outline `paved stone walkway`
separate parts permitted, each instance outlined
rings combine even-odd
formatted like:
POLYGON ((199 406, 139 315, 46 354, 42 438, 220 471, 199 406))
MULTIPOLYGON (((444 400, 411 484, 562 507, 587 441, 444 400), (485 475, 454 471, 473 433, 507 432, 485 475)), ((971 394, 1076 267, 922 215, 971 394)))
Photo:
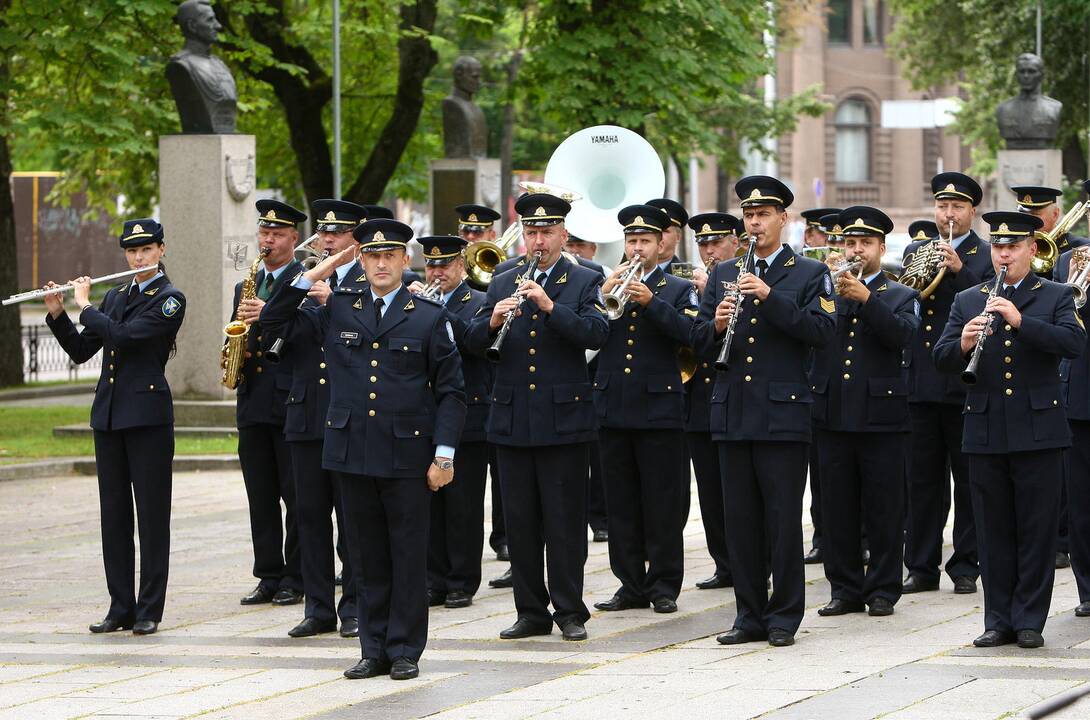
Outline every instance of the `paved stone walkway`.
MULTIPOLYGON (((732 591, 696 591, 691 584, 710 573, 695 501, 686 531, 686 586, 677 615, 657 615, 648 610, 595 614, 587 626, 591 640, 567 644, 559 636, 506 643, 496 634, 515 619, 509 590, 483 589, 470 609, 433 609, 428 647, 418 681, 344 681, 340 673, 359 658, 359 643, 332 635, 296 640, 285 634, 301 617, 301 606, 243 608, 237 599, 254 585, 242 477, 233 471, 175 475, 172 569, 166 617, 158 635, 140 639, 127 633, 93 637, 85 628, 105 613, 106 596, 100 558, 96 488, 93 478, 71 477, 0 482, 0 719, 104 718, 439 718, 446 720, 533 718, 864 718, 970 720, 1016 716, 1032 704, 1090 680, 1090 619, 1075 619, 1076 592, 1070 570, 1059 571, 1045 649, 975 650, 969 643, 982 630, 982 595, 956 596, 945 578, 941 592, 905 597, 891 618, 820 618, 815 612, 829 597, 820 567, 807 567, 807 614, 794 647, 775 650, 761 643, 725 649, 714 640, 734 619, 732 591)), ((615 588, 604 544, 591 544, 586 577, 587 603, 607 598, 615 588)), ((1052 717, 1090 718, 1090 700, 1052 717)), ((483 568, 487 579, 506 567, 488 556, 483 568)))

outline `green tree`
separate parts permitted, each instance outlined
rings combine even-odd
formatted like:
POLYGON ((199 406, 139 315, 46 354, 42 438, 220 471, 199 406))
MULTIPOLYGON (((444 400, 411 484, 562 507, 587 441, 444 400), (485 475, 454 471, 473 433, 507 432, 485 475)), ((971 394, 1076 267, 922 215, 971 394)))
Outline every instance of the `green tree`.
MULTIPOLYGON (((1002 145, 994 115, 996 105, 1019 92, 1013 71, 1018 54, 1035 51, 1036 3, 1005 0, 891 0, 891 13, 898 19, 891 39, 916 89, 931 88, 958 81, 965 102, 952 129, 973 146, 974 170, 985 175, 995 169, 995 155, 1002 145)), ((1063 152, 1064 175, 1072 182, 1087 177, 1086 140, 1088 109, 1088 54, 1090 50, 1090 4, 1083 0, 1047 0, 1042 4, 1042 54, 1046 67, 1043 91, 1064 104, 1058 143, 1063 152)))
MULTIPOLYGON (((10 109, 12 59, 8 52, 3 52, 0 56, 0 257, 6 261, 0 262, 0 296, 6 297, 17 290, 16 244, 14 214, 10 179, 12 170, 11 149, 8 138, 12 130, 12 119, 10 109)), ((22 354, 20 332, 20 314, 17 306, 0 307, 0 387, 22 383, 22 354)), ((12 0, 0 0, 0 49, 12 40, 11 29, 6 20, 12 0)))

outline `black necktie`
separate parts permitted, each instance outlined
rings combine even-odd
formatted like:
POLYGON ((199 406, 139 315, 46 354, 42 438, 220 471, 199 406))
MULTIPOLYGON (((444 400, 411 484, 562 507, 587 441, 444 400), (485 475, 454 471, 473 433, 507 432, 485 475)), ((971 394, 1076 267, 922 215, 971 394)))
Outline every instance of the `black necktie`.
POLYGON ((375 300, 374 307, 375 317, 375 321, 376 329, 381 322, 382 316, 382 308, 384 305, 384 299, 380 298, 375 300))
POLYGON ((763 278, 768 269, 768 264, 765 260, 761 259, 756 262, 757 271, 757 275, 759 278, 763 278))
POLYGON ((272 286, 275 281, 275 279, 271 273, 266 273, 266 275, 257 296, 260 300, 268 300, 271 294, 272 286))
POLYGON ((329 278, 328 283, 331 290, 336 288, 338 281, 338 276, 336 272, 329 278))
POLYGON ((537 284, 543 288, 548 279, 548 275, 544 272, 539 272, 535 280, 537 284))
POLYGON ((1014 285, 1008 285, 1003 289, 1002 296, 1007 299, 1010 300, 1013 296, 1016 289, 1014 285))

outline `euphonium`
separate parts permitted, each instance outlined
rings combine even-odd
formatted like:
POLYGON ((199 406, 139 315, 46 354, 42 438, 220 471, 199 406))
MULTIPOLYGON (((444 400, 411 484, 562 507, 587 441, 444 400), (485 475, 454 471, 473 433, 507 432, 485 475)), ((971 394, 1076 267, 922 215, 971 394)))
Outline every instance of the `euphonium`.
POLYGON ((608 293, 604 295, 605 309, 610 320, 619 319, 623 314, 624 308, 630 298, 629 287, 637 275, 642 269, 642 258, 638 253, 633 255, 629 266, 618 278, 618 284, 608 293))
MULTIPOLYGON (((915 252, 905 257, 902 265, 903 271, 898 281, 919 292, 923 296, 929 296, 940 283, 946 272, 946 266, 942 264, 945 256, 937 249, 937 244, 942 235, 920 245, 915 252)), ((952 245, 954 224, 952 220, 949 225, 947 242, 952 245)))
POLYGON ((1076 307, 1081 309, 1086 304, 1088 284, 1090 286, 1090 248, 1080 247, 1074 250, 1071 257, 1072 266, 1067 285, 1072 287, 1074 303, 1076 307))
MULTIPOLYGON (((236 389, 242 378, 242 367, 244 362, 247 343, 249 326, 238 318, 238 308, 236 308, 235 318, 224 327, 225 342, 221 350, 221 365, 223 372, 221 383, 229 389, 236 389)), ((240 307, 242 301, 256 298, 256 276, 263 261, 269 252, 270 248, 262 248, 260 252, 251 265, 248 275, 244 280, 240 292, 240 307)))

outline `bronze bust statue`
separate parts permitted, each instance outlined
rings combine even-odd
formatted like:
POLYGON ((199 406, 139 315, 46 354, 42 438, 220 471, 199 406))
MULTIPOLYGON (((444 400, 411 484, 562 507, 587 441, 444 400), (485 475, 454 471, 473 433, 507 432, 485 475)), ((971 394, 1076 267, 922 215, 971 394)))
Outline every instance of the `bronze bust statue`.
POLYGON ((487 126, 483 112, 472 100, 472 96, 479 91, 481 80, 481 65, 474 57, 462 56, 455 61, 453 67, 454 85, 451 94, 443 100, 442 104, 445 156, 449 158, 484 158, 487 151, 487 126))
POLYGON ((1063 103, 1042 94, 1041 90, 1044 68, 1042 59, 1033 53, 1024 53, 1016 60, 1016 76, 1021 89, 1019 96, 1008 100, 999 105, 996 114, 999 129, 1008 149, 1045 149, 1054 147, 1063 103))
POLYGON ((174 20, 180 27, 185 39, 185 45, 181 52, 171 57, 166 67, 166 74, 179 112, 183 134, 228 134, 236 131, 237 91, 233 77, 225 64, 211 53, 211 48, 221 27, 216 19, 209 0, 186 0, 179 5, 174 20))

